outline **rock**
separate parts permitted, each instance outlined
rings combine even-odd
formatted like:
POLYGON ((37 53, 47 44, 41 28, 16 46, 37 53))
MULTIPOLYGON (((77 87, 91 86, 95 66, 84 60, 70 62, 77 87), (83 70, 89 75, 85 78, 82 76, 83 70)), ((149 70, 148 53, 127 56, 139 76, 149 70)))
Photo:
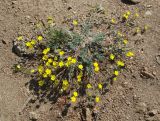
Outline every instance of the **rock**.
POLYGON ((152 14, 152 12, 150 11, 146 11, 145 14, 147 16, 151 16, 152 14))
POLYGON ((24 41, 20 41, 14 40, 13 43, 12 52, 13 52, 17 55, 21 57, 25 55, 30 55, 34 54, 34 51, 29 51, 31 50, 27 49, 24 41))
POLYGON ((34 112, 29 112, 29 118, 32 120, 37 120, 39 118, 39 114, 38 114, 34 112))
POLYGON ((148 117, 150 118, 145 118, 145 121, 154 121, 153 118, 154 117, 148 117))
POLYGON ((136 4, 142 2, 142 0, 128 0, 131 2, 136 4))
POLYGON ((156 115, 158 112, 158 110, 154 109, 150 111, 149 111, 148 115, 151 117, 156 115))
POLYGON ((156 77, 145 68, 141 70, 140 76, 143 78, 149 79, 148 78, 154 79, 156 77))
POLYGON ((7 44, 5 40, 3 39, 1 40, 3 44, 7 44))
POLYGON ((136 107, 136 112, 141 114, 147 111, 147 105, 143 102, 141 102, 137 104, 136 107))
POLYGON ((153 6, 151 5, 146 5, 147 8, 151 8, 153 6))
POLYGON ((101 6, 103 5, 99 5, 97 8, 97 13, 105 14, 105 9, 101 6))
POLYGON ((89 108, 86 108, 86 120, 88 121, 92 121, 92 116, 91 112, 89 108))
POLYGON ((157 55, 156 57, 156 61, 160 66, 160 55, 157 55))

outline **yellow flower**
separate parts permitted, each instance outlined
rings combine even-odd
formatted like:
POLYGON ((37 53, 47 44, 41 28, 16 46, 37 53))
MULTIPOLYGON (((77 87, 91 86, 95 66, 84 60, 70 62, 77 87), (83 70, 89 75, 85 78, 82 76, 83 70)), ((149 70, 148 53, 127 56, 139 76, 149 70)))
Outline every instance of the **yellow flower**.
POLYGON ((41 86, 45 85, 44 84, 44 82, 45 81, 42 80, 38 81, 38 85, 41 86))
POLYGON ((116 55, 110 54, 110 60, 114 60, 115 56, 116 55))
POLYGON ((65 52, 64 51, 60 51, 59 54, 61 56, 63 56, 65 52))
POLYGON ((55 68, 57 66, 57 62, 56 61, 52 61, 54 62, 52 63, 55 68))
POLYGON ((136 33, 140 33, 141 29, 140 31, 140 27, 137 27, 136 29, 136 33))
POLYGON ((47 78, 48 76, 45 72, 43 75, 43 78, 47 78))
POLYGON ((116 69, 114 72, 115 77, 116 76, 120 75, 119 74, 119 73, 116 69))
POLYGON ((55 75, 51 75, 51 79, 53 82, 56 78, 56 76, 55 75))
POLYGON ((116 21, 113 17, 111 20, 112 25, 113 24, 117 23, 116 22, 116 21))
POLYGON ((129 16, 131 13, 132 12, 128 11, 125 13, 129 16))
POLYGON ((83 69, 83 65, 81 64, 77 66, 79 67, 78 68, 82 70, 83 69))
POLYGON ((45 71, 47 75, 51 75, 52 71, 51 69, 46 69, 45 71))
POLYGON ((81 82, 81 78, 78 78, 77 81, 80 82, 81 82))
POLYGON ((50 48, 45 48, 47 49, 44 49, 42 53, 45 55, 50 51, 50 48))
POLYGON ((128 42, 128 40, 124 39, 123 42, 125 44, 129 43, 128 42))
POLYGON ((31 42, 26 42, 25 44, 26 46, 31 48, 32 46, 31 42))
POLYGON ((64 64, 68 67, 71 65, 71 62, 68 61, 64 64))
POLYGON ((94 71, 97 72, 99 72, 99 67, 95 67, 94 71))
POLYGON ((69 85, 65 86, 62 86, 62 90, 67 90, 68 86, 69 85))
POLYGON ((32 69, 31 68, 30 73, 34 73, 35 71, 36 70, 32 69))
POLYGON ((33 45, 37 44, 36 43, 36 41, 32 39, 30 43, 33 45))
POLYGON ((23 40, 23 36, 18 36, 20 37, 17 37, 18 42, 19 41, 23 40))
POLYGON ((93 87, 92 86, 91 84, 87 84, 87 88, 89 89, 93 87))
POLYGON ((47 54, 46 56, 45 54, 42 58, 42 60, 47 60, 48 58, 47 54))
POLYGON ((125 56, 130 57, 134 56, 134 53, 130 51, 125 54, 127 55, 125 56))
POLYGON ((97 96, 96 95, 95 101, 97 104, 100 100, 101 99, 97 96))
POLYGON ((79 75, 78 74, 77 79, 79 79, 83 76, 79 75))
POLYGON ((78 96, 78 92, 74 91, 73 94, 76 98, 78 96))
POLYGON ((52 58, 48 59, 48 63, 52 63, 54 61, 51 59, 52 58))
POLYGON ((93 63, 94 67, 98 67, 99 66, 97 62, 95 62, 93 63))
POLYGON ((52 17, 50 16, 47 18, 48 22, 47 20, 48 24, 52 24, 54 21, 52 17))
POLYGON ((73 58, 69 56, 67 59, 69 61, 73 60, 71 59, 73 58))
POLYGON ((135 13, 135 17, 139 17, 139 14, 137 13, 135 13))
POLYGON ((72 96, 71 98, 71 102, 75 103, 76 101, 76 97, 72 96))
POLYGON ((44 70, 43 66, 39 66, 38 68, 38 72, 41 74, 42 74, 44 70))
POLYGON ((124 66, 124 62, 120 61, 117 61, 117 65, 123 67, 124 66))
POLYGON ((71 61, 71 63, 75 64, 77 62, 76 58, 72 58, 71 61))
POLYGON ((63 80, 62 83, 63 81, 63 85, 67 86, 69 84, 67 80, 63 80))
POLYGON ((123 16, 123 18, 127 20, 129 16, 125 13, 123 16))
POLYGON ((121 32, 119 30, 117 34, 117 35, 121 37, 123 36, 121 32))
POLYGON ((102 84, 98 84, 98 88, 101 89, 102 89, 103 85, 102 87, 102 84))
POLYGON ((117 77, 115 77, 114 76, 113 81, 116 81, 117 79, 117 77))
POLYGON ((76 26, 78 25, 78 21, 77 20, 73 20, 73 25, 76 26))
POLYGON ((60 61, 59 64, 60 67, 63 67, 64 66, 64 62, 62 61, 60 61))
POLYGON ((50 63, 48 62, 47 61, 46 66, 50 66, 50 63))
POLYGON ((38 35, 37 40, 42 41, 43 39, 43 37, 42 36, 39 36, 38 35))

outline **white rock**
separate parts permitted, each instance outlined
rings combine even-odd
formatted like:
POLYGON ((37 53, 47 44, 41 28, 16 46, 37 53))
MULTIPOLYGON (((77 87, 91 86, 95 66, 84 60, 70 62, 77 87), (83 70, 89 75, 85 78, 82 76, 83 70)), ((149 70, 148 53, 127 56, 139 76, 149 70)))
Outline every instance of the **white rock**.
POLYGON ((39 118, 39 114, 38 114, 34 112, 29 112, 29 118, 33 120, 37 120, 39 118))

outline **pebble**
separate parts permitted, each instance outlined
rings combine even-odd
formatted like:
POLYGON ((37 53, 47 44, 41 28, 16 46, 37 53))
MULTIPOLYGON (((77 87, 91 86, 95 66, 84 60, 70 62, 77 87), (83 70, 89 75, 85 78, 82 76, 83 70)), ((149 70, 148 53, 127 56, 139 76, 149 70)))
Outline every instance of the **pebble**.
POLYGON ((145 14, 147 16, 151 16, 152 14, 152 12, 150 11, 146 11, 145 14))
POLYGON ((141 114, 145 112, 146 112, 147 108, 147 105, 143 102, 139 102, 138 104, 137 102, 136 108, 136 112, 141 114))
POLYGON ((129 0, 129 1, 135 3, 139 3, 143 1, 141 0, 129 0))
POLYGON ((29 112, 29 118, 32 120, 36 120, 40 117, 39 116, 37 113, 33 112, 29 112))
POLYGON ((151 5, 146 5, 147 8, 151 8, 153 6, 151 5))
POLYGON ((160 55, 157 55, 156 57, 156 61, 160 66, 160 55))
POLYGON ((149 113, 148 113, 150 117, 155 116, 158 112, 158 110, 156 109, 152 109, 154 110, 149 111, 149 113))

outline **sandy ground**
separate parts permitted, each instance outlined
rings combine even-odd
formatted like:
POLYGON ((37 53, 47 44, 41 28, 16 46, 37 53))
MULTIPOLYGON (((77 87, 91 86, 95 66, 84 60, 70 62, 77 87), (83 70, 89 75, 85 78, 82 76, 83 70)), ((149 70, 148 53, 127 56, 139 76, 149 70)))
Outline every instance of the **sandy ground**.
MULTIPOLYGON (((58 23, 62 22, 64 16, 77 16, 88 11, 91 6, 95 6, 97 4, 102 4, 106 11, 108 16, 111 16, 111 13, 121 14, 125 10, 132 10, 136 7, 141 8, 141 18, 138 22, 143 25, 145 23, 151 27, 145 35, 138 37, 134 38, 130 38, 130 46, 133 47, 136 54, 134 61, 129 65, 129 69, 124 71, 120 78, 114 84, 111 88, 109 93, 103 97, 102 103, 100 103, 100 108, 99 112, 98 121, 160 121, 160 65, 156 59, 156 56, 160 54, 160 0, 143 0, 140 4, 136 5, 127 5, 123 3, 119 0, 103 0, 105 1, 97 0, 30 0, 1 0, 0 3, 0 68, 0 121, 29 121, 29 113, 34 112, 38 117, 38 121, 61 121, 62 119, 57 117, 59 112, 57 106, 51 106, 51 104, 45 104, 36 110, 35 105, 30 108, 25 109, 20 115, 19 112, 22 111, 23 106, 28 98, 30 97, 29 92, 25 86, 25 83, 29 80, 22 75, 13 75, 11 67, 19 59, 16 55, 12 53, 12 41, 20 34, 27 36, 31 36, 33 31, 33 26, 36 21, 45 19, 49 16, 54 16, 56 22, 58 23), (141 77, 141 70, 145 68, 145 72, 152 76, 141 77), (68 6, 72 8, 71 10, 67 10, 68 6), (54 108, 53 110, 50 110, 50 106, 54 108)), ((72 116, 69 112, 68 116, 64 117, 64 121, 79 121, 79 118, 72 116)))

